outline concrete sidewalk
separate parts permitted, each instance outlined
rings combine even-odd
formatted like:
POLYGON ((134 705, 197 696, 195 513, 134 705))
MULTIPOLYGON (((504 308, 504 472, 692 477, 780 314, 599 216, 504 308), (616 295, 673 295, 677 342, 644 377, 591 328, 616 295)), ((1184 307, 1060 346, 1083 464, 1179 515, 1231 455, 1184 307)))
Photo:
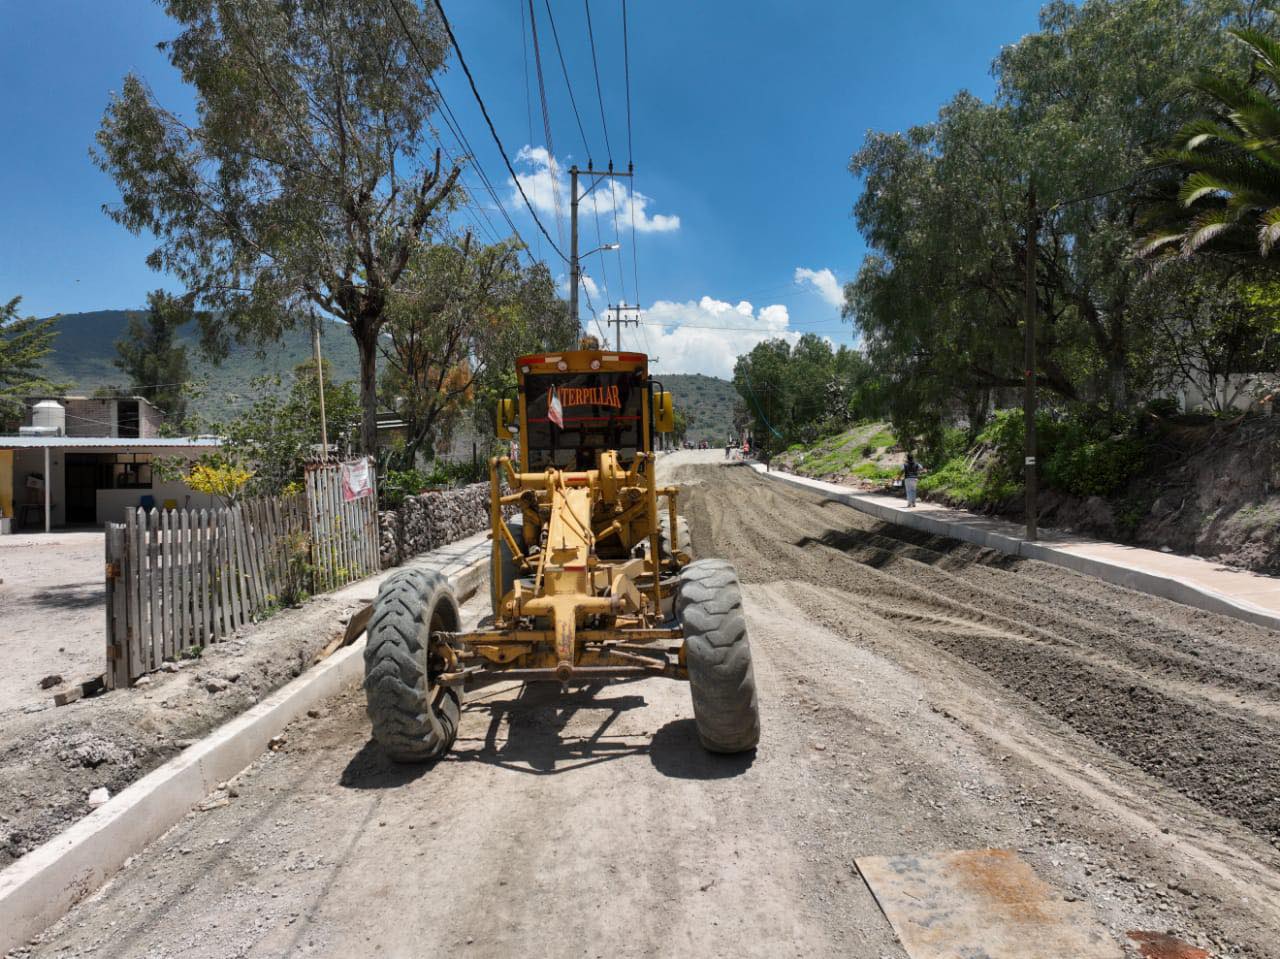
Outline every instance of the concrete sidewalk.
POLYGON ((751 467, 768 478, 815 490, 883 521, 1063 566, 1122 586, 1280 631, 1280 579, 1226 566, 1205 559, 1122 545, 1055 531, 1043 531, 1036 542, 1026 541, 1022 525, 921 501, 915 509, 907 509, 904 499, 887 495, 856 492, 842 486, 783 472, 768 471, 760 464, 751 467))

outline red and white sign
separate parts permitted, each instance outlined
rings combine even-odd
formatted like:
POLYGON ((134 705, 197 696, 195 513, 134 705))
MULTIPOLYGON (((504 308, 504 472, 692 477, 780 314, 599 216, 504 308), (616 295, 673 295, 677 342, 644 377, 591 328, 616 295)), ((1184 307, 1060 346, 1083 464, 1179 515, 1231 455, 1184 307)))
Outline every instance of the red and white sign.
POLYGON ((341 475, 343 499, 348 502, 369 496, 373 493, 372 480, 372 474, 369 464, 369 460, 367 458, 351 463, 342 463, 341 468, 341 475))
POLYGON ((548 404, 548 419, 560 429, 564 429, 563 411, 558 389, 552 387, 548 404))

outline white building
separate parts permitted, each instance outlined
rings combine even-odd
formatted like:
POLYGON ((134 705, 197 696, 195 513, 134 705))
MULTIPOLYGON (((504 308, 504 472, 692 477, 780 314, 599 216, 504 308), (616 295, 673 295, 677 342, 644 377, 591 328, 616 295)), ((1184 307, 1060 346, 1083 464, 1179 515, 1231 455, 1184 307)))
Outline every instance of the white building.
POLYGON ((125 507, 212 507, 218 505, 212 497, 193 492, 181 481, 161 481, 154 473, 158 458, 192 459, 221 445, 216 437, 159 437, 165 415, 143 397, 103 398, 70 396, 30 401, 28 420, 17 435, 0 436, 0 530, 90 526, 122 521, 125 507))

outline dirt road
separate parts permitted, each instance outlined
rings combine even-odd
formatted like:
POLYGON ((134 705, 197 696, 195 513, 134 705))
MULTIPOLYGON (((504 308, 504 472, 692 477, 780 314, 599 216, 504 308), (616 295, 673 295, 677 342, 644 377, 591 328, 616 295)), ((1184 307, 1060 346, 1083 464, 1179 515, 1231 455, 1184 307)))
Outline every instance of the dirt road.
POLYGON ((293 727, 282 750, 269 754, 133 861, 120 877, 48 932, 30 955, 161 956, 423 955, 528 956, 904 956, 853 866, 855 856, 994 846, 1019 850, 1041 876, 1087 904, 1120 942, 1126 930, 1168 930, 1221 956, 1276 956, 1280 934, 1276 719, 1280 703, 1280 636, 1126 591, 1072 573, 882 526, 846 507, 759 477, 742 466, 680 466, 697 457, 680 453, 667 461, 686 487, 695 551, 735 560, 743 580, 765 732, 754 756, 710 757, 696 745, 686 687, 657 680, 561 695, 555 688, 492 687, 467 702, 456 750, 433 768, 393 768, 369 742, 362 698, 355 689, 293 727))
POLYGON ((40 689, 39 680, 54 673, 68 680, 82 681, 104 670, 104 548, 102 532, 62 532, 48 534, 16 534, 0 537, 0 663, 0 714, 52 699, 50 694, 40 689))

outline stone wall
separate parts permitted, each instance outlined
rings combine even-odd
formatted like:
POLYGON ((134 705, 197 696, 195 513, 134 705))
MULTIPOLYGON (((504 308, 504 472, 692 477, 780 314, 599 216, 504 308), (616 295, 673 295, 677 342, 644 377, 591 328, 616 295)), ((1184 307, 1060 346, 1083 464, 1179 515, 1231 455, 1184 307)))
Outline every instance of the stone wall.
POLYGON ((489 528, 489 483, 477 483, 454 490, 427 493, 406 498, 397 509, 380 512, 381 556, 383 568, 396 565, 411 557, 489 528))

